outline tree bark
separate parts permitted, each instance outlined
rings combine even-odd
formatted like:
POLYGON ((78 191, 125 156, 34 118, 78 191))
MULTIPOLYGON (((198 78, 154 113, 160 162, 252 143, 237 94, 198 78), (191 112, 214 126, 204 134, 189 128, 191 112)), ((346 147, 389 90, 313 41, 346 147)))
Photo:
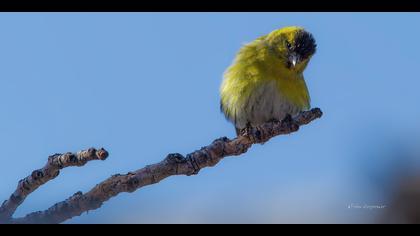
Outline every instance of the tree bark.
POLYGON ((56 154, 49 157, 47 164, 41 169, 35 171, 29 176, 20 181, 15 192, 0 206, 0 223, 61 223, 67 220, 80 215, 85 212, 100 208, 104 202, 117 195, 124 192, 132 192, 147 185, 155 184, 170 176, 179 175, 196 175, 202 168, 214 166, 225 157, 244 154, 253 144, 263 143, 276 136, 287 134, 298 131, 299 127, 321 117, 322 113, 318 107, 311 110, 303 112, 293 118, 289 117, 281 121, 272 121, 257 127, 249 128, 239 136, 231 140, 225 137, 217 139, 207 146, 184 156, 178 153, 170 154, 160 162, 123 175, 117 174, 98 184, 87 193, 78 192, 69 198, 56 204, 44 211, 33 212, 21 218, 12 218, 18 206, 22 204, 26 197, 42 185, 58 176, 61 169, 72 166, 82 166, 92 160, 105 160, 108 156, 108 152, 104 149, 98 149, 93 148, 75 153, 56 154))

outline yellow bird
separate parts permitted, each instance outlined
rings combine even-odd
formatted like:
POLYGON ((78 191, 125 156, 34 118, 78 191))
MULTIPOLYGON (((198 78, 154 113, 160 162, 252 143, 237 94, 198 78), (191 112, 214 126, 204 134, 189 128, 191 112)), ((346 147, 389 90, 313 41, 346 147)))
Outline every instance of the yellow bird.
POLYGON ((316 50, 316 44, 312 35, 301 27, 291 26, 276 30, 264 36, 260 37, 254 41, 243 46, 237 54, 235 59, 231 66, 225 71, 223 81, 220 88, 221 101, 220 102, 220 109, 225 115, 227 119, 234 123, 238 136, 243 129, 260 125, 266 122, 274 120, 283 120, 288 115, 292 116, 297 114, 302 111, 310 108, 310 98, 306 84, 304 79, 303 72, 316 50))

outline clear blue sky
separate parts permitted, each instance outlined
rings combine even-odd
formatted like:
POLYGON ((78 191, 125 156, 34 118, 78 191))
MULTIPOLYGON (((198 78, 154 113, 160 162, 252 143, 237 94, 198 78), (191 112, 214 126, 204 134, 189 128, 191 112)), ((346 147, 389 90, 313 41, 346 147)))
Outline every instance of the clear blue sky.
POLYGON ((388 185, 396 178, 395 167, 418 166, 417 158, 392 158, 393 149, 415 150, 420 124, 419 91, 420 43, 420 14, 374 13, 92 13, 1 13, 0 18, 0 162, 0 199, 6 199, 15 188, 17 181, 44 165, 50 154, 103 146, 110 151, 110 158, 104 162, 92 162, 84 167, 63 170, 60 176, 32 194, 17 212, 18 217, 35 210, 43 210, 79 191, 86 192, 97 183, 116 173, 125 173, 159 161, 171 152, 188 153, 210 143, 216 138, 223 136, 234 137, 234 130, 219 111, 219 88, 223 72, 242 45, 277 28, 292 25, 302 25, 315 36, 319 49, 305 72, 312 99, 312 106, 322 108, 325 116, 291 135, 278 137, 263 145, 255 146, 241 157, 227 158, 214 168, 207 169, 192 177, 173 177, 130 194, 122 194, 110 200, 100 209, 73 219, 67 223, 167 223, 264 222, 275 223, 298 222, 369 222, 382 212, 348 209, 348 204, 387 204, 388 185))

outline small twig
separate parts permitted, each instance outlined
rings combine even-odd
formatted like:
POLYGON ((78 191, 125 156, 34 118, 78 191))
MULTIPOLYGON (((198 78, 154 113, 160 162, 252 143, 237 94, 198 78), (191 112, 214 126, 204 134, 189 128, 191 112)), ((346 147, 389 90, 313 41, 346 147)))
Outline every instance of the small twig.
MULTIPOLYGON (((12 209, 12 213, 7 213, 8 218, 3 222, 10 223, 60 223, 73 217, 81 215, 84 212, 97 209, 106 201, 122 192, 132 192, 144 186, 157 183, 170 176, 177 175, 186 175, 188 176, 197 174, 202 168, 214 166, 225 157, 239 155, 244 153, 254 144, 259 143, 263 143, 278 135, 287 134, 298 131, 300 125, 305 125, 322 116, 322 112, 318 107, 311 110, 303 112, 292 119, 288 119, 278 122, 273 121, 254 128, 250 128, 246 134, 231 140, 225 137, 217 139, 211 144, 185 156, 178 154, 169 154, 163 161, 124 175, 115 175, 97 185, 91 190, 84 194, 79 192, 63 202, 59 202, 47 210, 36 212, 29 214, 24 217, 15 219, 10 218, 16 208, 24 199, 18 199, 19 204, 15 204, 16 201, 10 199, 12 207, 8 207, 9 203, 6 202, 2 208, 8 209, 12 209)), ((26 190, 19 190, 24 187, 18 187, 18 196, 26 196, 37 188, 32 188, 30 192, 26 190)), ((33 177, 27 177, 32 181, 37 182, 33 186, 39 186, 44 183, 38 180, 32 180, 33 177)), ((52 177, 60 169, 56 167, 56 171, 48 172, 52 177)))
POLYGON ((0 222, 7 221, 10 219, 18 207, 22 204, 26 197, 42 185, 58 176, 61 169, 72 166, 84 166, 88 161, 95 160, 105 160, 108 156, 108 152, 103 149, 96 150, 94 147, 89 149, 75 153, 55 154, 49 157, 45 166, 41 169, 33 171, 32 174, 19 181, 17 188, 10 198, 4 202, 0 208, 0 222))

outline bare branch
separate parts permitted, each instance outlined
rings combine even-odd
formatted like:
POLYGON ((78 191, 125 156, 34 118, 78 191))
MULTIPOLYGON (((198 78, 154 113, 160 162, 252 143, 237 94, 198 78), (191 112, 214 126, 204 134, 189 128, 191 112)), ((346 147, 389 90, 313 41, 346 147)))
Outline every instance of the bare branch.
POLYGON ((64 168, 72 166, 84 166, 88 161, 95 160, 105 160, 108 156, 108 152, 103 149, 96 150, 94 147, 89 149, 75 153, 55 154, 49 157, 45 166, 41 169, 33 171, 32 174, 19 181, 17 188, 10 198, 4 202, 0 208, 0 222, 6 221, 11 218, 18 207, 22 204, 26 197, 42 185, 55 178, 59 175, 59 171, 64 168))
POLYGON ((15 219, 8 219, 7 223, 60 223, 66 220, 80 215, 84 212, 97 209, 105 202, 120 193, 127 192, 132 192, 144 186, 157 183, 170 176, 177 175, 186 175, 188 176, 197 174, 202 168, 215 166, 221 160, 225 157, 239 155, 244 153, 254 144, 263 143, 276 136, 292 133, 297 131, 301 125, 305 125, 322 116, 322 112, 318 107, 311 110, 303 112, 294 118, 289 118, 279 122, 273 121, 254 128, 250 128, 246 133, 231 140, 225 137, 217 139, 207 146, 184 156, 180 154, 169 154, 163 161, 123 175, 118 174, 111 177, 97 185, 91 190, 84 194, 79 192, 63 202, 58 203, 46 210, 29 214, 24 217, 15 219))

